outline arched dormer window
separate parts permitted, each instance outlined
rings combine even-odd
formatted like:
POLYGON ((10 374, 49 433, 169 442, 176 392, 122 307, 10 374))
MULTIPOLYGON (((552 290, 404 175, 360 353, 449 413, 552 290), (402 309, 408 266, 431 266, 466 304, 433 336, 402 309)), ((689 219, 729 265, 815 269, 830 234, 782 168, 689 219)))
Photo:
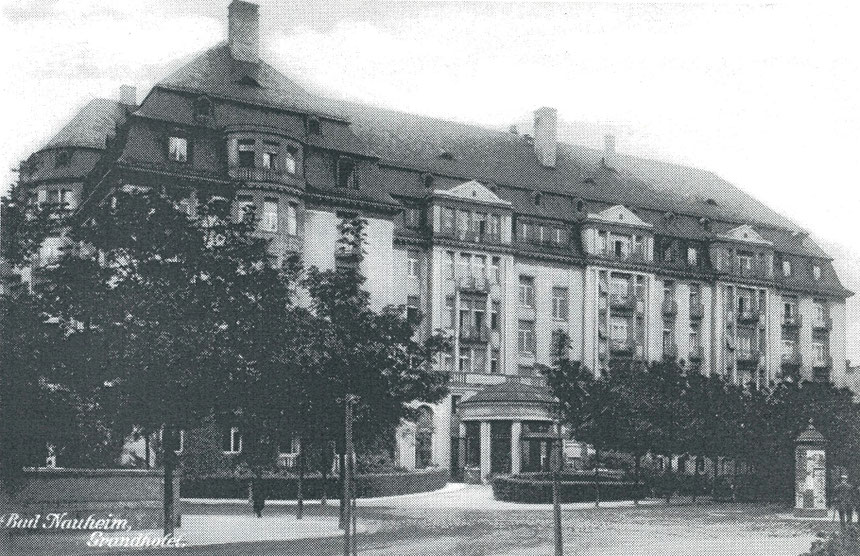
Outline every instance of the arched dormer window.
POLYGON ((213 104, 210 98, 206 96, 199 96, 194 103, 194 118, 198 121, 206 121, 211 120, 214 116, 214 109, 213 104))
POLYGON ((433 187, 435 180, 434 176, 430 173, 425 173, 422 178, 423 179, 424 187, 429 189, 433 187))
POLYGON ((307 120, 307 134, 321 134, 321 127, 319 118, 314 116, 310 116, 307 120))

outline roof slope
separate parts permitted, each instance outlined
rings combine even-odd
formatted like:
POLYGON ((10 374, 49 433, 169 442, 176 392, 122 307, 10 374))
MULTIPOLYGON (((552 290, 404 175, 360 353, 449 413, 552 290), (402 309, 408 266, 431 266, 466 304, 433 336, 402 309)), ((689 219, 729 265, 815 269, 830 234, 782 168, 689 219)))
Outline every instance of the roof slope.
POLYGON ((460 403, 466 405, 480 403, 529 403, 552 404, 557 401, 552 395, 549 387, 539 387, 512 381, 507 381, 499 384, 487 386, 473 396, 460 403))
POLYGON ((92 100, 77 113, 51 140, 46 143, 42 150, 51 148, 74 147, 104 149, 106 138, 114 133, 116 125, 124 117, 126 106, 116 101, 102 98, 97 98, 92 100))

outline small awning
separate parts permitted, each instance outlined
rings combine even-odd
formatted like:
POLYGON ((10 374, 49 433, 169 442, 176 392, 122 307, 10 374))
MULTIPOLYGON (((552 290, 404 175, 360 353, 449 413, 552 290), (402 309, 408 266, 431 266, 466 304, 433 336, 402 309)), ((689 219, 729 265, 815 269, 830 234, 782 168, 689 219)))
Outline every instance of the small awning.
POLYGON ((459 403, 461 421, 511 420, 516 421, 554 421, 557 401, 548 387, 539 387, 521 383, 517 381, 510 381, 489 386, 473 396, 459 403))

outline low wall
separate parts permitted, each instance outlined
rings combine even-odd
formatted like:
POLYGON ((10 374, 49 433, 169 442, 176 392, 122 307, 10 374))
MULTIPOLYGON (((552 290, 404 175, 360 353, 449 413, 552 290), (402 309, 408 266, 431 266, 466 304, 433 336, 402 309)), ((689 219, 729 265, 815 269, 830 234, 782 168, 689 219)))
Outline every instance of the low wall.
MULTIPOLYGON (((0 526, 11 532, 79 532, 83 530, 103 529, 105 525, 94 523, 100 519, 125 519, 131 529, 160 529, 163 524, 163 472, 159 470, 113 469, 41 469, 27 469, 20 485, 11 495, 9 502, 9 513, 3 516, 4 522, 0 526), (81 528, 72 530, 61 525, 62 520, 87 520, 92 515, 92 520, 81 528), (38 514, 39 518, 34 527, 28 526, 10 527, 16 519, 33 519, 38 514), (12 518, 13 513, 18 514, 18 518, 12 518)), ((180 492, 180 481, 177 476, 174 480, 174 503, 177 526, 181 521, 180 492)))
MULTIPOLYGON (((361 474, 356 476, 356 491, 357 497, 365 498, 408 494, 433 491, 444 487, 448 482, 449 474, 447 469, 433 469, 410 472, 398 472, 374 474, 361 474)), ((182 485, 182 495, 186 498, 213 498, 244 499, 248 498, 248 488, 251 476, 208 476, 196 478, 184 478, 182 485)), ((274 500, 293 500, 297 498, 298 486, 298 477, 294 475, 263 476, 262 480, 267 499, 274 500)), ((302 485, 303 497, 307 499, 320 498, 324 492, 328 498, 338 498, 341 494, 339 476, 330 477, 324 482, 319 473, 305 475, 302 485)))
MULTIPOLYGON (((621 481, 606 477, 601 477, 597 487, 592 480, 588 481, 578 476, 569 477, 562 476, 559 485, 559 495, 561 503, 578 502, 587 502, 596 500, 598 492, 600 500, 631 500, 644 497, 647 489, 641 484, 637 486, 634 482, 621 481)), ((507 476, 497 476, 492 479, 493 494, 495 499, 504 501, 526 503, 552 503, 552 481, 545 477, 507 476)))

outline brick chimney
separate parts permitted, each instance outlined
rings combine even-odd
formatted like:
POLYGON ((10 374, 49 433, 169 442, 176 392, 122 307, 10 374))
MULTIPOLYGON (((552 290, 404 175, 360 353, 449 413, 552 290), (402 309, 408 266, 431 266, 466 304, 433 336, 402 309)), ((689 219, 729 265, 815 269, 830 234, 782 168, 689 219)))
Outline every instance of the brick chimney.
POLYGON ((137 106, 137 94, 136 87, 128 85, 122 85, 119 90, 119 102, 124 105, 131 106, 137 106))
POLYGON ((228 35, 231 54, 235 60, 253 63, 259 63, 259 5, 239 0, 233 0, 228 9, 228 20, 229 24, 228 35))
POLYGON ((538 161, 544 166, 555 168, 557 159, 557 113, 556 109, 548 107, 542 107, 534 112, 534 146, 538 161))
POLYGON ((616 147, 616 140, 614 135, 608 134, 604 136, 604 148, 603 161, 605 166, 609 168, 616 168, 617 159, 615 145, 616 147))

